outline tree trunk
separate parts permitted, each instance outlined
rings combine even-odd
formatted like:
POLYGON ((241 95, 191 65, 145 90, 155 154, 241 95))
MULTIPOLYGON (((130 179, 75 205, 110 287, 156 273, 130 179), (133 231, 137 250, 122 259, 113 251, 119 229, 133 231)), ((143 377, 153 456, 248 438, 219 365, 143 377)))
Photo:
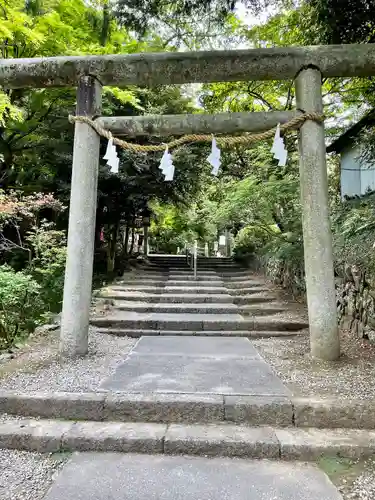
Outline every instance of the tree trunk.
POLYGON ((131 232, 131 243, 130 247, 129 254, 132 255, 134 247, 135 237, 135 229, 136 228, 132 227, 131 232))
POLYGON ((116 224, 112 229, 110 233, 110 239, 108 243, 107 252, 107 272, 111 273, 115 270, 116 248, 117 243, 119 228, 119 224, 116 224))
POLYGON ((109 6, 107 2, 103 5, 103 9, 102 28, 100 38, 100 42, 103 47, 105 47, 108 39, 109 34, 110 20, 110 13, 109 6))
POLYGON ((130 229, 129 224, 126 224, 125 233, 124 250, 124 254, 127 255, 128 253, 128 249, 129 231, 130 229))

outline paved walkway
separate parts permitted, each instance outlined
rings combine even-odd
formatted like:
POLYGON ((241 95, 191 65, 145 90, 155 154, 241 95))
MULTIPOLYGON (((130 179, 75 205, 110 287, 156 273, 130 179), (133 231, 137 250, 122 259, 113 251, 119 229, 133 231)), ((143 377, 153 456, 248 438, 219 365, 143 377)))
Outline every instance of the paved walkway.
POLYGON ((338 500, 342 498, 337 491, 327 479, 315 466, 297 463, 289 463, 262 461, 254 461, 219 458, 213 459, 195 457, 100 454, 81 454, 75 456, 60 474, 56 482, 47 496, 45 500, 320 500, 338 500))
MULTIPOLYGON (((62 470, 44 499, 51 500, 314 500, 338 500, 342 497, 316 465, 283 461, 285 444, 289 458, 301 456, 294 449, 293 432, 261 425, 292 426, 293 416, 290 392, 256 350, 249 339, 253 336, 290 335, 300 334, 306 325, 262 283, 226 260, 207 260, 201 263, 198 280, 194 281, 182 258, 156 258, 148 268, 132 274, 106 290, 106 296, 115 299, 113 310, 105 316, 93 318, 93 323, 101 327, 105 333, 140 337, 134 348, 117 367, 116 372, 101 383, 100 394, 63 397, 83 415, 89 413, 96 422, 79 422, 72 427, 65 423, 46 423, 46 436, 57 436, 57 443, 72 449, 98 451, 94 453, 76 453, 62 470), (135 448, 148 454, 100 453, 100 451, 118 450, 132 452, 135 448), (157 423, 120 423, 113 420, 129 422, 129 417, 157 423), (154 455, 163 451, 177 456, 154 455), (252 457, 274 459, 254 461, 252 457)), ((34 428, 33 439, 42 432, 38 423, 30 423, 34 428)))
POLYGON ((110 391, 123 392, 199 393, 227 395, 277 395, 284 396, 290 394, 269 366, 260 356, 248 340, 244 338, 212 337, 187 337, 167 336, 165 337, 142 337, 126 359, 117 369, 114 375, 104 382, 102 387, 110 391))

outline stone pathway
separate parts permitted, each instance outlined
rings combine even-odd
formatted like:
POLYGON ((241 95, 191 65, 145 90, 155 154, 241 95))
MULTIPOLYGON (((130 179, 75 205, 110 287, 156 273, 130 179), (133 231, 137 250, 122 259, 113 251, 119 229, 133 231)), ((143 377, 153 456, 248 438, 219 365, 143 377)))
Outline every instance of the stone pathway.
POLYGON ((273 395, 286 396, 290 394, 269 366, 260 356, 247 339, 243 338, 213 337, 188 337, 168 336, 164 337, 142 337, 125 361, 117 369, 114 375, 103 383, 102 387, 107 390, 117 392, 174 393, 185 394, 189 393, 198 394, 231 395, 273 395))
POLYGON ((0 420, 0 447, 42 452, 75 451, 56 479, 44 500, 169 500, 283 500, 312 499, 338 500, 342 497, 316 465, 296 461, 316 461, 321 455, 370 456, 375 452, 375 431, 355 429, 325 429, 328 413, 339 428, 342 420, 342 406, 328 406, 318 402, 297 400, 253 346, 249 337, 292 336, 303 334, 304 322, 248 271, 239 269, 229 260, 202 260, 197 281, 193 280, 184 260, 178 257, 154 257, 151 264, 107 289, 104 295, 114 300, 113 307, 102 316, 93 317, 92 323, 100 327, 105 335, 142 337, 117 365, 114 373, 103 380, 94 393, 0 393, 0 411, 6 413, 0 420))

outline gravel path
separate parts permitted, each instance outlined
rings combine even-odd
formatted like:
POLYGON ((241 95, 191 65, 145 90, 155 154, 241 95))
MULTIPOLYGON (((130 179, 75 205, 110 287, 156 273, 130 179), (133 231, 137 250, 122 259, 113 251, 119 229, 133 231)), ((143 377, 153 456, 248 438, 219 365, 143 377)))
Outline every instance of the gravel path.
POLYGON ((345 330, 341 334, 341 346, 342 356, 338 362, 328 362, 313 360, 309 354, 309 342, 308 333, 304 336, 291 339, 275 338, 254 340, 253 343, 265 360, 271 364, 279 376, 284 382, 296 395, 313 396, 339 396, 346 399, 357 398, 366 399, 375 398, 375 346, 364 340, 356 338, 345 330))
POLYGON ((102 380, 111 375, 115 370, 117 366, 136 343, 136 339, 124 337, 117 337, 99 333, 92 327, 89 338, 89 355, 83 358, 71 360, 67 359, 60 360, 58 354, 58 333, 54 333, 46 343, 38 344, 18 357, 20 358, 8 363, 1 366, 1 389, 22 392, 44 391, 51 392, 55 391, 70 392, 81 392, 97 390, 102 380))
POLYGON ((331 478, 342 495, 344 500, 375 500, 375 458, 371 458, 365 461, 353 461, 348 469, 336 478, 331 478))
POLYGON ((41 454, 10 450, 0 450, 0 500, 42 500, 51 484, 54 477, 68 459, 70 455, 62 454, 45 455, 41 454))

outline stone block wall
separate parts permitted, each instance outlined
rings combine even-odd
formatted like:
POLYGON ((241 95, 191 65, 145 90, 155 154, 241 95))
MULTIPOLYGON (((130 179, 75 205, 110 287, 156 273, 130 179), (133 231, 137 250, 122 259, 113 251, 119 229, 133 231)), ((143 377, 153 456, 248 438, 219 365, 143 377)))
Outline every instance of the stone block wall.
POLYGON ((361 338, 365 337, 375 343, 375 280, 366 275, 366 272, 355 265, 345 265, 344 276, 336 279, 337 301, 337 306, 338 318, 341 326, 348 329, 355 335, 361 338))
MULTIPOLYGON (((349 329, 356 336, 362 338, 366 338, 375 343, 375 278, 370 278, 365 271, 354 265, 345 265, 344 271, 342 276, 336 277, 337 309, 339 323, 342 328, 349 329)), ((292 294, 294 298, 303 298, 305 294, 304 271, 301 266, 292 265, 277 259, 271 259, 264 263, 263 269, 270 280, 292 294)))

